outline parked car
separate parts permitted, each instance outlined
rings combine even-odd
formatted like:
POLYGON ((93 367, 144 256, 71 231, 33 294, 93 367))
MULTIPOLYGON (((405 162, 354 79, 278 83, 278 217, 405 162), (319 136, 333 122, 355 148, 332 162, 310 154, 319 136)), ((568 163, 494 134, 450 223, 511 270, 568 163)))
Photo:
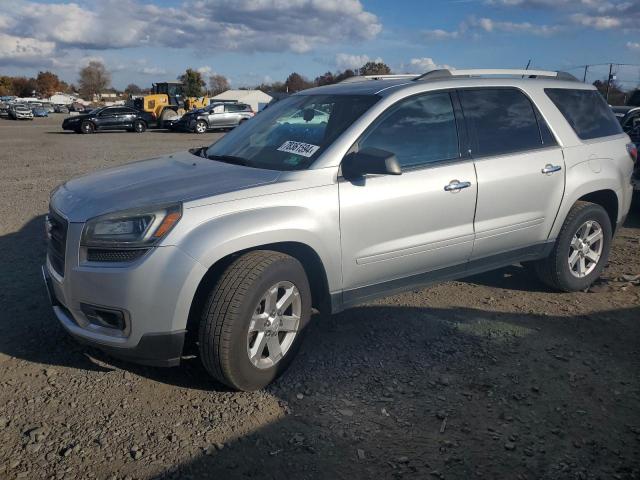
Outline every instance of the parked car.
POLYGON ((49 112, 47 108, 44 106, 33 106, 32 108, 33 116, 36 117, 48 117, 49 112))
POLYGON ((69 108, 65 105, 56 105, 54 108, 55 113, 59 113, 68 114, 69 112, 69 108))
POLYGON ((1 103, 0 104, 0 118, 8 118, 9 116, 9 107, 7 104, 1 103))
POLYGON ((55 113, 55 108, 53 104, 46 102, 48 103, 44 103, 43 106, 47 111, 49 113, 55 113))
POLYGON ((12 104, 9 108, 9 117, 15 120, 27 119, 32 120, 34 116, 32 111, 27 105, 23 104, 12 104))
MULTIPOLYGON (((636 107, 627 111, 627 113, 619 120, 623 129, 629 136, 631 140, 635 145, 638 150, 640 147, 640 107, 636 107)), ((640 162, 636 162, 636 167, 632 179, 634 187, 634 206, 635 210, 640 210, 640 162)))
POLYGON ((241 124, 255 115, 255 114, 249 105, 241 103, 213 103, 203 109, 200 109, 188 112, 178 119, 168 124, 169 129, 174 130, 182 130, 201 134, 210 129, 227 128, 232 128, 241 124))
POLYGON ((150 123, 155 121, 149 113, 128 107, 113 106, 111 107, 103 107, 95 109, 87 113, 82 113, 65 119, 62 124, 63 130, 70 130, 80 133, 89 134, 99 130, 126 130, 141 133, 145 131, 150 123))
POLYGON ((314 308, 330 314, 376 298, 521 262, 547 284, 560 292, 584 291, 599 277, 608 260, 612 237, 627 215, 632 197, 631 177, 636 151, 598 91, 567 74, 540 71, 438 70, 414 77, 368 78, 306 90, 280 101, 208 147, 120 166, 68 181, 52 192, 47 227, 49 242, 44 273, 57 318, 70 334, 113 355, 152 365, 176 366, 193 345, 209 374, 234 389, 252 390, 264 387, 286 369, 299 347, 314 308), (296 112, 309 109, 330 112, 328 121, 307 125, 282 122, 296 112))

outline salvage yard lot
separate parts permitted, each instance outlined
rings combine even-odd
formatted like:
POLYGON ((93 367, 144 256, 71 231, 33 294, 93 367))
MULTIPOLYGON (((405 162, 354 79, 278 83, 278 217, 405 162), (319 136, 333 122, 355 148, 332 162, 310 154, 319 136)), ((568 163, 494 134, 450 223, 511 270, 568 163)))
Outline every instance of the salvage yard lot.
POLYGON ((0 478, 307 478, 544 478, 553 479, 640 478, 640 282, 633 277, 640 273, 640 216, 632 215, 618 233, 604 278, 588 292, 561 294, 549 290, 518 266, 385 299, 332 317, 314 317, 302 350, 287 374, 264 392, 234 393, 211 381, 196 357, 171 370, 130 365, 75 343, 59 327, 48 305, 39 270, 45 256, 43 220, 50 190, 67 178, 102 168, 211 143, 223 134, 213 132, 203 135, 149 131, 143 134, 120 132, 83 135, 61 132, 59 115, 26 123, 0 120, 0 389, 0 478))

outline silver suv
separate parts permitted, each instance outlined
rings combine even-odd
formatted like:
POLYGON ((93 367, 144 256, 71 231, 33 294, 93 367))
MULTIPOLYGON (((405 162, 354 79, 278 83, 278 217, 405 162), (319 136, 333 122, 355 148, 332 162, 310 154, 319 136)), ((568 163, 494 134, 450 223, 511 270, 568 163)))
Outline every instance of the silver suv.
POLYGON ((57 318, 71 336, 118 356, 149 365, 176 365, 192 345, 212 376, 235 389, 250 390, 266 386, 286 368, 299 348, 313 308, 329 314, 383 296, 520 262, 558 291, 575 291, 587 288, 605 268, 614 232, 627 215, 632 195, 631 176, 637 151, 598 92, 566 74, 541 71, 439 71, 415 77, 368 78, 307 90, 276 103, 211 146, 110 169, 68 181, 52 193, 47 224, 49 243, 44 273, 57 318))
POLYGON ((227 128, 232 128, 237 126, 252 118, 255 114, 250 105, 242 103, 232 102, 220 102, 213 103, 204 108, 185 113, 181 118, 169 124, 169 128, 173 130, 181 130, 193 132, 201 134, 206 133, 208 129, 227 128))

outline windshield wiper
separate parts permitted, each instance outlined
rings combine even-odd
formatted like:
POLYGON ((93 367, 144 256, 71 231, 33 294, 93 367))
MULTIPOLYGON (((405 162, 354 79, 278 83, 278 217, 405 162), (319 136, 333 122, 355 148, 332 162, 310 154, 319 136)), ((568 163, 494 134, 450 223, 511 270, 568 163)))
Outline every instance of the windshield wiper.
POLYGON ((231 164, 246 166, 250 163, 244 158, 236 156, 228 155, 207 155, 206 158, 231 164))

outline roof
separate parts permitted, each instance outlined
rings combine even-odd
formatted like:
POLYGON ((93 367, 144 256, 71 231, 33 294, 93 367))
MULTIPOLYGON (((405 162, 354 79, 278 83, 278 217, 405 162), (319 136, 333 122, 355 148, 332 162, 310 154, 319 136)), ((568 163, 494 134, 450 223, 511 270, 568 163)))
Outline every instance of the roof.
POLYGON ((320 94, 345 95, 375 95, 386 96, 396 92, 401 89, 423 86, 425 91, 435 89, 463 87, 490 86, 514 86, 523 88, 534 85, 549 88, 594 89, 591 85, 580 82, 570 75, 559 72, 529 71, 525 73, 521 70, 461 70, 451 72, 447 70, 437 70, 421 76, 389 76, 352 77, 343 82, 331 85, 309 89, 298 93, 298 95, 320 94), (525 77, 529 75, 536 74, 541 76, 531 77, 525 77))
POLYGON ((272 97, 260 90, 228 90, 212 97, 213 99, 226 100, 241 100, 246 97, 251 96, 257 96, 265 98, 270 100, 272 97))

